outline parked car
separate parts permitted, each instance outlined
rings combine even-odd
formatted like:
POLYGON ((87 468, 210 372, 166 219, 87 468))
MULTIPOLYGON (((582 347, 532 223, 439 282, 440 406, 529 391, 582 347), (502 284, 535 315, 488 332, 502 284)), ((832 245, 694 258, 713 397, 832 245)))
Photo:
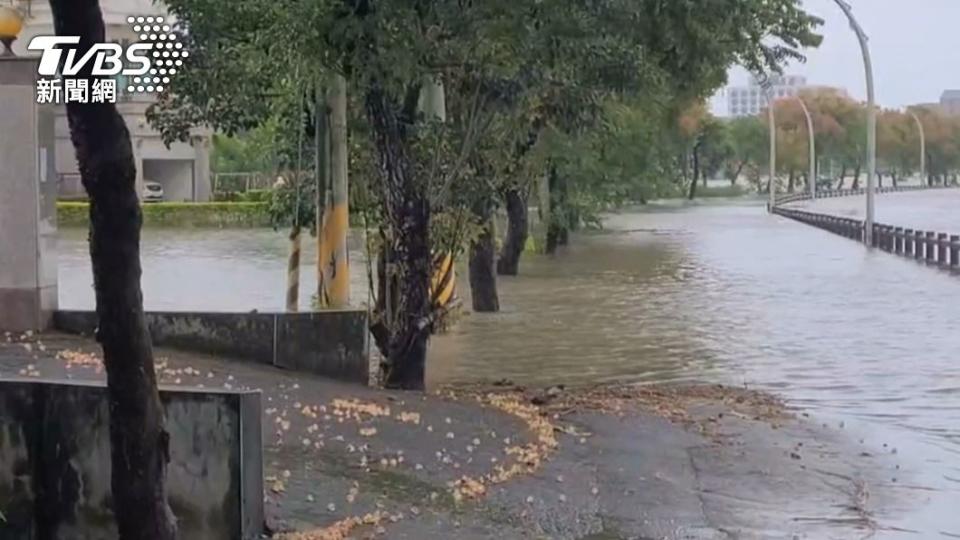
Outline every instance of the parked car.
POLYGON ((145 181, 142 196, 143 202, 160 202, 164 200, 164 193, 162 185, 156 182, 145 181))

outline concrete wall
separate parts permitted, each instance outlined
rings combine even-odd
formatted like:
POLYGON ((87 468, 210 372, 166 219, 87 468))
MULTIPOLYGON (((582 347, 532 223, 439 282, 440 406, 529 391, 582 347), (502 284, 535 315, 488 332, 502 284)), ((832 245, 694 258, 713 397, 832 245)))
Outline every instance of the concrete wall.
POLYGON ((36 106, 35 88, 37 60, 21 58, 0 58, 0 330, 13 331, 36 330, 46 328, 57 304, 56 217, 55 203, 57 186, 54 168, 54 130, 51 108, 36 106))
MULTIPOLYGON (((369 382, 369 371, 367 313, 362 310, 333 310, 308 313, 246 313, 148 312, 146 316, 153 343, 157 345, 257 362, 364 384, 369 382)), ((58 311, 55 316, 54 326, 62 331, 90 335, 94 332, 97 322, 96 313, 87 311, 58 311)))
MULTIPOLYGON (((102 385, 31 381, 0 381, 0 506, 6 519, 0 520, 0 538, 7 540, 32 540, 36 538, 71 540, 95 540, 116 538, 111 506, 108 404, 106 389, 102 385)), ((168 466, 168 498, 179 523, 181 539, 228 540, 257 538, 263 527, 263 498, 260 394, 256 392, 165 390, 160 393, 166 412, 166 428, 171 437, 171 461, 168 466)))

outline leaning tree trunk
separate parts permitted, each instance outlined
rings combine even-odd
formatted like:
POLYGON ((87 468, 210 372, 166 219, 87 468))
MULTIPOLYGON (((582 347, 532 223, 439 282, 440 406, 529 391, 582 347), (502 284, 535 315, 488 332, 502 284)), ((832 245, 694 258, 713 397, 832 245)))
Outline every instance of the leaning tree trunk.
POLYGON ((730 180, 731 187, 736 186, 738 178, 742 173, 742 171, 745 165, 745 162, 740 162, 737 167, 733 175, 730 180))
POLYGON ((431 211, 425 186, 415 176, 407 130, 414 117, 416 100, 406 99, 402 112, 397 103, 375 82, 365 97, 365 107, 371 126, 379 169, 380 187, 383 194, 387 224, 392 234, 390 240, 390 261, 396 288, 389 291, 391 308, 395 310, 387 322, 386 339, 377 341, 386 344, 385 361, 381 374, 384 385, 389 388, 424 389, 426 349, 432 326, 429 284, 432 271, 432 259, 430 249, 429 224, 431 211))
POLYGON ((847 171, 846 165, 845 164, 841 166, 841 171, 836 189, 839 190, 843 189, 847 171))
POLYGON ((505 194, 507 221, 507 231, 497 264, 497 274, 503 275, 517 276, 520 258, 525 248, 529 232, 528 211, 527 201, 523 192, 518 187, 510 187, 505 194))
POLYGON ((852 184, 851 189, 855 190, 859 188, 860 183, 861 163, 858 162, 855 168, 854 173, 853 183, 852 184))
POLYGON ((492 206, 488 200, 477 204, 474 210, 474 215, 482 226, 482 231, 477 238, 471 241, 469 255, 469 277, 473 310, 477 312, 499 312, 499 302, 497 290, 496 275, 494 268, 494 257, 495 253, 493 215, 492 206))
MULTIPOLYGON (((123 119, 113 104, 84 104, 74 102, 67 104, 67 117, 82 181, 90 200, 90 248, 98 322, 96 337, 103 349, 109 407, 112 500, 118 536, 122 540, 167 540, 177 537, 176 521, 166 501, 165 476, 169 455, 169 435, 164 429, 164 414, 158 393, 151 344, 145 321, 140 283, 141 271, 139 250, 142 216, 135 187, 136 169, 129 133, 123 119)), ((82 55, 95 44, 105 41, 104 23, 98 0, 50 0, 57 35, 80 35, 78 55, 82 55)), ((89 69, 84 69, 78 77, 92 80, 89 69)))

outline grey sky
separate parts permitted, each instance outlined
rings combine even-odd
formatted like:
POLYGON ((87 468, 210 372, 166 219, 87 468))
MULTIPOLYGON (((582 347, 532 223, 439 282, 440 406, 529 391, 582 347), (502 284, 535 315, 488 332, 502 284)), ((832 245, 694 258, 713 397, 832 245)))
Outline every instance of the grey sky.
MULTIPOLYGON (((877 100, 883 107, 900 107, 910 104, 939 101, 942 91, 949 88, 960 89, 960 0, 849 0, 855 15, 869 37, 875 73, 877 100)), ((843 87, 855 98, 864 99, 866 95, 863 65, 859 45, 842 12, 832 0, 802 0, 808 11, 826 20, 820 32, 825 36, 821 48, 807 51, 807 63, 788 67, 787 72, 807 76, 809 84, 843 87)), ((734 68, 730 75, 730 84, 745 84, 748 78, 743 68, 734 68)))

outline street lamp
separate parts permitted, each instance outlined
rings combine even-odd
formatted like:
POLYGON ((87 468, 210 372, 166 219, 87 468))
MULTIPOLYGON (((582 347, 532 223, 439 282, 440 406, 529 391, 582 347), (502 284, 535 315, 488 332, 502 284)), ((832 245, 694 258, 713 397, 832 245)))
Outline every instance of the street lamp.
POLYGON ((871 59, 868 44, 868 38, 861 27, 853 16, 851 6, 843 0, 835 0, 836 4, 841 8, 848 19, 851 27, 856 34, 861 47, 864 63, 867 88, 868 103, 867 120, 867 170, 866 213, 864 227, 864 241, 868 246, 872 246, 874 215, 874 207, 876 160, 876 118, 874 85, 871 59))
POLYGON ((12 45, 23 28, 23 18, 19 11, 11 7, 4 6, 0 6, 0 44, 2 44, 2 48, 0 48, 0 57, 10 57, 15 56, 12 50, 12 45))
POLYGON ((764 92, 768 106, 768 117, 770 137, 769 162, 769 196, 768 211, 772 213, 776 205, 776 185, 775 181, 776 161, 776 131, 773 94, 772 89, 772 83, 765 73, 760 72, 755 76, 758 83, 764 92))
POLYGON ((917 115, 911 110, 907 109, 907 113, 913 118, 918 128, 920 136, 920 184, 923 185, 926 180, 925 151, 926 144, 925 139, 925 132, 922 123, 917 115))
POLYGON ((813 122, 810 112, 804 101, 797 95, 796 100, 798 101, 805 116, 807 124, 809 139, 809 162, 808 185, 811 200, 816 199, 816 161, 815 138, 813 122))

